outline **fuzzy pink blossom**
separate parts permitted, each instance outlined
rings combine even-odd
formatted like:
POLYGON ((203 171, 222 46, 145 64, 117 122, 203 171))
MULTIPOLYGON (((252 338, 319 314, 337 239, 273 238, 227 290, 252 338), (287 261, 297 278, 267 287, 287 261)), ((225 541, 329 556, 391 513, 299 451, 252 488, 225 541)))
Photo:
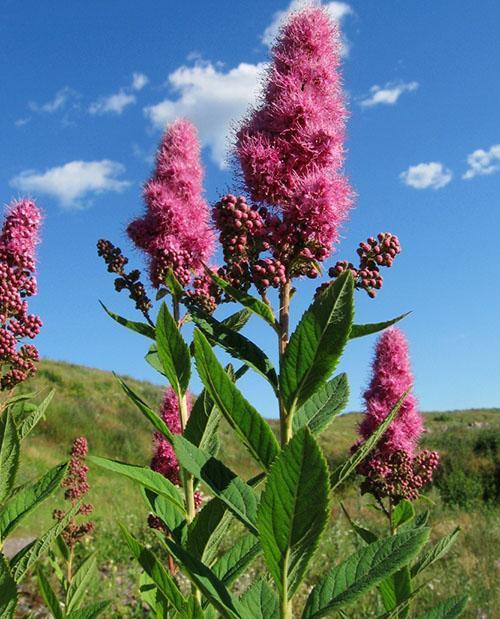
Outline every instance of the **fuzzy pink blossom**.
POLYGON ((208 206, 202 195, 203 169, 200 160, 200 148, 195 127, 188 120, 177 120, 167 128, 156 155, 156 166, 152 177, 144 186, 144 196, 146 211, 144 216, 130 223, 127 230, 129 236, 138 247, 148 255, 150 276, 153 286, 158 287, 162 285, 170 268, 184 286, 190 281, 192 272, 200 272, 203 263, 207 261, 213 250, 213 234, 210 227, 208 206))
MULTIPOLYGON (((175 485, 180 486, 181 484, 179 464, 173 448, 166 438, 160 432, 155 432, 153 436, 154 452, 151 464, 151 469, 160 473, 175 485)), ((173 434, 181 434, 182 430, 181 426, 179 410, 179 402, 177 396, 171 387, 167 387, 161 409, 161 417, 173 434)), ((188 409, 189 414, 192 408, 192 398, 189 393, 187 399, 188 409)), ((195 501, 198 506, 201 502, 201 495, 197 492, 195 495, 195 501)))
POLYGON ((11 389, 17 384, 23 381, 35 372, 35 363, 38 359, 38 352, 32 344, 22 344, 18 350, 17 346, 23 338, 35 338, 43 324, 38 315, 28 314, 27 298, 37 293, 37 285, 35 275, 35 252, 39 237, 39 230, 42 218, 41 213, 33 201, 24 199, 12 203, 8 208, 0 235, 0 390, 11 389))
MULTIPOLYGON (((237 135, 236 153, 241 165, 244 181, 253 200, 269 204, 281 218, 275 226, 272 242, 274 257, 289 265, 297 257, 293 250, 302 252, 302 259, 322 261, 329 255, 338 235, 339 226, 346 217, 352 202, 352 192, 343 174, 345 126, 346 113, 339 70, 340 56, 340 36, 337 27, 321 8, 310 8, 292 16, 281 32, 273 52, 273 62, 269 72, 262 103, 242 125, 237 135)), ((314 270, 303 265, 296 272, 314 276, 314 270)))
MULTIPOLYGON (((434 452, 422 451, 417 453, 418 443, 423 431, 423 419, 418 410, 415 396, 410 392, 406 397, 399 411, 375 449, 359 467, 359 472, 368 477, 363 489, 380 497, 389 496, 398 499, 403 498, 416 499, 420 488, 431 480, 433 472, 439 461, 438 455, 434 452)), ((413 385, 413 377, 411 372, 408 345, 404 335, 398 328, 390 328, 381 335, 377 343, 372 369, 373 375, 369 388, 365 392, 366 411, 359 428, 361 439, 355 446, 356 448, 372 435, 401 397, 413 385)))

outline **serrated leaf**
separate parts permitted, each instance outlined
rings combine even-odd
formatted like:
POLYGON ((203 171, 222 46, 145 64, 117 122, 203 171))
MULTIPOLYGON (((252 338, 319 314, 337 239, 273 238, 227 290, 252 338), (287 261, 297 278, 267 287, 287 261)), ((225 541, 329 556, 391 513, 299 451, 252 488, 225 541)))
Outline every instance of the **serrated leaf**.
POLYGON ((222 416, 207 393, 204 388, 201 393, 196 399, 191 411, 184 433, 185 438, 195 445, 215 456, 218 448, 217 432, 222 416))
POLYGON ((142 488, 144 498, 149 510, 159 517, 166 526, 170 533, 177 541, 182 542, 187 533, 187 521, 183 516, 176 506, 173 505, 170 500, 146 488, 142 488))
POLYGON ((14 615, 17 604, 18 597, 16 583, 11 572, 7 561, 3 554, 0 551, 0 617, 7 619, 11 619, 14 615))
POLYGON ((74 574, 67 591, 66 600, 66 612, 70 612, 77 608, 81 603, 97 575, 97 561, 94 553, 84 559, 74 574))
POLYGON ((16 475, 19 463, 20 447, 20 443, 17 429, 10 410, 6 409, 0 419, 0 504, 4 502, 10 495, 13 489, 16 475))
POLYGON ((330 381, 318 389, 296 412, 293 418, 293 430, 295 434, 301 428, 307 425, 313 434, 320 434, 333 420, 338 415, 342 412, 347 404, 349 396, 349 388, 347 375, 344 373, 335 377, 330 381))
POLYGON ((404 499, 398 503, 393 510, 391 517, 392 523, 393 528, 396 529, 400 526, 404 524, 412 521, 415 517, 415 510, 412 503, 406 499, 404 499))
POLYGON ((174 619, 202 619, 206 617, 205 613, 204 613, 195 597, 191 596, 187 601, 180 612, 176 613, 174 619))
POLYGON ((438 541, 434 546, 415 562, 411 569, 411 575, 413 579, 424 570, 444 556, 455 542, 460 532, 459 526, 450 533, 438 541))
POLYGON ((171 575, 165 569, 153 553, 141 544, 120 524, 121 530, 127 544, 134 557, 165 597, 172 605, 176 610, 180 611, 184 607, 185 599, 171 575))
POLYGON ((319 294, 303 315, 286 348, 280 375, 280 391, 285 407, 289 413, 303 404, 328 380, 337 365, 348 339, 353 317, 353 302, 354 280, 349 271, 341 276, 323 292, 319 294))
POLYGON ((266 486, 262 494, 257 517, 257 527, 266 562, 280 592, 290 599, 300 583, 308 564, 318 545, 320 537, 327 523, 329 514, 329 489, 327 464, 319 446, 307 428, 303 428, 290 440, 274 463, 267 478, 266 486))
POLYGON ((16 582, 19 583, 28 571, 50 547, 55 540, 59 536, 70 521, 78 512, 81 504, 77 504, 68 511, 64 517, 50 528, 47 532, 19 551, 11 561, 11 568, 12 574, 16 582))
POLYGON ((419 529, 397 534, 387 539, 381 539, 363 548, 343 562, 329 571, 319 584, 314 587, 306 603, 302 619, 317 619, 328 615, 339 608, 343 608, 352 603, 362 595, 377 585, 385 578, 409 563, 417 554, 428 538, 429 533, 428 529, 419 529))
POLYGON ((261 550, 260 545, 256 538, 251 533, 246 533, 237 540, 213 565, 211 569, 215 575, 221 582, 227 586, 232 583, 258 554, 261 550))
POLYGON ((350 525, 359 537, 368 544, 375 542, 379 538, 376 534, 360 525, 352 520, 345 507, 342 501, 340 504, 345 516, 348 520, 350 525))
POLYGON ((127 396, 136 406, 139 410, 151 423, 157 431, 167 438, 171 438, 172 434, 170 430, 162 418, 153 411, 125 382, 116 375, 115 375, 120 385, 127 396))
POLYGON ((166 377, 163 367, 158 354, 158 350, 156 344, 152 344, 150 347, 148 352, 145 357, 146 362, 159 373, 166 377))
POLYGON ((224 326, 234 331, 239 331, 246 325, 252 314, 252 312, 247 307, 232 314, 221 321, 224 326))
POLYGON ((158 353, 164 372, 174 390, 178 395, 182 395, 186 392, 189 382, 191 370, 191 363, 189 349, 182 337, 178 327, 173 317, 169 311, 165 303, 162 303, 158 317, 156 327, 156 341, 158 353))
POLYGON ((221 499, 213 498, 204 505, 195 518, 189 526, 186 548, 192 554, 201 560, 207 565, 210 566, 216 556, 219 545, 226 535, 229 522, 233 516, 228 510, 227 506, 221 499))
POLYGON ((168 288, 174 299, 178 302, 180 301, 184 293, 183 287, 182 286, 171 268, 169 268, 167 274, 165 278, 165 282, 168 288))
POLYGON ((146 323, 138 322, 129 320, 111 311, 100 301, 99 301, 102 307, 109 316, 118 323, 123 326, 133 331, 151 339, 155 340, 155 331, 154 327, 146 323))
POLYGON ((411 578, 408 566, 404 566, 402 569, 384 579, 379 585, 379 589, 385 610, 394 611, 398 608, 400 609, 397 614, 398 619, 406 619, 409 612, 409 606, 412 595, 412 585, 411 578))
POLYGON ((272 363, 265 353, 249 339, 228 327, 211 316, 199 310, 193 309, 192 316, 195 323, 212 345, 218 345, 235 358, 239 359, 251 367, 261 375, 272 385, 273 389, 277 390, 277 375, 272 363))
POLYGON ((207 485, 213 493, 223 501, 240 521, 249 529, 251 533, 256 534, 255 526, 257 509, 257 497, 252 488, 221 462, 207 453, 193 445, 181 435, 174 435, 174 449, 181 466, 198 479, 207 485))
POLYGON ((377 323, 361 324, 353 324, 351 329, 350 338, 351 339, 362 337, 379 332, 393 325, 407 317, 411 312, 407 312, 387 321, 377 323))
POLYGON ((33 429, 44 416, 47 409, 52 400, 56 390, 52 390, 43 401, 19 421, 17 421, 17 427, 19 438, 22 441, 33 429))
POLYGON ((103 468, 122 475, 136 482, 158 494, 165 497, 184 517, 185 513, 184 504, 179 489, 161 474, 148 468, 116 461, 96 456, 88 456, 87 460, 103 468))
POLYGON ((37 572, 37 577, 40 591, 44 601, 47 606, 53 615, 54 619, 63 619, 63 613, 59 602, 55 593, 47 579, 40 568, 37 572))
POLYGON ((66 616, 65 619, 94 619, 103 613, 107 609, 110 604, 110 601, 103 601, 99 602, 96 602, 85 607, 81 609, 76 610, 66 616))
POLYGON ((165 543, 171 553, 177 560, 182 569, 190 580, 221 613, 223 617, 227 617, 230 619, 252 619, 241 605, 238 599, 233 596, 219 579, 214 574, 211 570, 198 559, 189 553, 181 546, 170 539, 166 538, 165 543))
POLYGON ((194 334, 195 356, 197 370, 206 390, 226 420, 236 433, 240 440, 247 448, 254 459, 266 469, 268 469, 279 451, 279 445, 269 425, 250 403, 245 399, 219 363, 210 345, 205 337, 200 331, 196 330, 194 334))
POLYGON ((411 388, 409 388, 401 397, 382 422, 369 438, 353 453, 351 457, 333 471, 331 478, 332 489, 334 490, 341 484, 355 471, 358 466, 376 446, 379 441, 398 413, 411 388))
POLYGON ((454 596, 440 603, 432 609, 425 612, 420 617, 420 619, 455 619, 461 616, 467 605, 467 596, 454 596))
POLYGON ((236 289, 229 284, 224 280, 208 269, 205 269, 207 273, 216 284, 221 288, 232 298, 254 313, 262 318, 274 328, 275 324, 275 318, 271 307, 257 298, 236 289))
POLYGON ((37 507, 58 488, 66 472, 67 462, 53 468, 37 481, 24 487, 10 498, 0 510, 0 539, 5 539, 16 528, 23 518, 33 511, 37 507))
POLYGON ((279 605, 278 597, 265 580, 261 579, 252 584, 241 598, 240 601, 253 619, 278 619, 279 605))

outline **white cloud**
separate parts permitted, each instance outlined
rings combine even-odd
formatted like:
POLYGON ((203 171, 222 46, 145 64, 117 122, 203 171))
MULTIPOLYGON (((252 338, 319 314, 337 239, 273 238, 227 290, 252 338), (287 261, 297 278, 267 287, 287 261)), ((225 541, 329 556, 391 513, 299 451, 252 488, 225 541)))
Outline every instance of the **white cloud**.
POLYGON ((135 103, 136 99, 135 95, 130 94, 121 89, 120 91, 107 97, 103 97, 94 102, 90 105, 88 110, 91 115, 102 115, 108 113, 122 114, 122 113, 126 107, 135 103))
POLYGON ((416 189, 424 189, 429 188, 438 189, 447 185, 452 180, 453 173, 441 163, 437 162, 430 162, 428 163, 421 163, 415 166, 411 166, 405 171, 400 174, 400 179, 407 185, 416 189))
POLYGON ((66 107, 68 100, 78 98, 79 95, 72 89, 66 86, 57 92, 53 99, 41 105, 31 101, 28 106, 32 111, 42 113, 47 113, 51 114, 66 107))
POLYGON ((397 83, 388 83, 383 87, 375 85, 370 88, 370 95, 360 100, 359 105, 363 107, 371 107, 383 104, 388 105, 392 105, 396 103, 401 95, 406 92, 412 92, 418 89, 419 85, 416 81, 405 83, 401 82, 397 83))
POLYGON ((116 178, 124 172, 124 165, 110 160, 102 160, 100 161, 73 161, 60 166, 51 168, 42 173, 32 170, 25 170, 9 181, 11 186, 24 192, 31 192, 49 195, 57 199, 62 207, 66 209, 81 209, 90 205, 89 198, 93 195, 110 191, 115 192, 120 192, 124 190, 131 184, 127 181, 116 178))
POLYGON ((149 83, 149 79, 146 75, 142 73, 134 72, 133 75, 131 88, 136 91, 140 91, 141 90, 149 83))
MULTIPOLYGON (((345 17, 354 14, 353 10, 349 4, 335 1, 322 3, 321 0, 291 0, 287 9, 275 12, 270 23, 264 31, 261 38, 262 42, 268 47, 272 46, 279 31, 282 25, 286 19, 291 13, 299 11, 305 7, 313 5, 319 5, 323 6, 332 19, 341 23, 345 17)), ((341 54, 346 57, 349 52, 349 42, 343 36, 341 54)))
POLYGON ((209 147, 212 159, 222 169, 227 166, 226 161, 232 127, 256 101, 263 70, 266 65, 262 63, 256 65, 243 63, 232 69, 225 71, 209 62, 198 62, 193 66, 181 66, 168 76, 168 81, 171 87, 177 94, 177 98, 168 98, 154 105, 144 108, 144 112, 155 127, 163 130, 167 124, 179 117, 189 118, 198 128, 202 144, 209 147))
POLYGON ((31 121, 31 117, 24 117, 17 119, 14 123, 16 127, 22 127, 26 125, 31 121))
POLYGON ((470 179, 478 175, 488 175, 496 172, 500 170, 500 144, 490 146, 490 149, 486 151, 482 149, 479 149, 467 156, 467 161, 469 168, 462 177, 464 179, 470 179))

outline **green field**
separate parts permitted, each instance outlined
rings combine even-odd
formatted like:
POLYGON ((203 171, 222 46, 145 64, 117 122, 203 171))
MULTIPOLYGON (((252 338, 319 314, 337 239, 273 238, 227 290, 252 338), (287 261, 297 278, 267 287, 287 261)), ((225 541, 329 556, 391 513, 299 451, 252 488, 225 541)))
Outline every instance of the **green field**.
MULTIPOLYGON (((418 601, 416 609, 432 606, 432 601, 455 593, 468 593, 470 600, 465 618, 499 618, 500 598, 495 590, 500 572, 499 510, 500 462, 500 409, 430 413, 426 414, 426 432, 423 444, 441 452, 442 462, 434 487, 430 488, 427 496, 434 504, 432 511, 433 538, 437 538, 449 532, 457 525, 462 529, 461 537, 447 558, 433 568, 432 581, 425 585, 427 602, 420 608, 418 601)), ((82 435, 87 436, 91 453, 147 466, 151 453, 151 433, 149 425, 129 402, 111 373, 59 362, 43 361, 36 377, 23 387, 24 391, 38 392, 40 398, 54 387, 56 394, 47 415, 24 445, 22 482, 37 476, 49 467, 66 458, 73 439, 82 435)), ((139 570, 129 557, 118 532, 117 521, 125 522, 138 536, 155 543, 145 523, 147 513, 138 490, 132 483, 92 467, 89 478, 92 487, 90 499, 95 505, 94 517, 97 527, 92 543, 98 550, 102 574, 101 595, 114 600, 112 617, 147 617, 136 595, 139 570)), ((338 504, 333 505, 331 526, 319 550, 321 569, 340 560, 355 549, 359 543, 350 530, 338 504)), ((337 419, 321 436, 322 447, 332 466, 346 457, 354 440, 359 414, 348 414, 337 419)), ((246 453, 234 439, 229 428, 221 426, 221 458, 232 468, 250 478, 255 469, 246 453)), ((360 496, 353 482, 342 490, 342 497, 352 516, 376 529, 381 527, 378 514, 369 508, 369 499, 360 496)), ((62 503, 62 493, 50 499, 16 534, 18 538, 28 538, 40 531, 50 522, 52 510, 62 503)), ((158 406, 163 391, 149 383, 124 378, 151 406, 158 406)), ((367 597, 349 612, 352 618, 376 616, 382 612, 374 595, 367 597)), ((36 606, 32 583, 27 582, 25 597, 36 606)), ((227 536, 226 545, 230 546, 232 537, 238 534, 236 525, 227 536)), ((252 566, 251 579, 259 569, 259 558, 252 566)), ((416 510, 428 507, 428 501, 420 501, 416 510)), ((310 572, 307 585, 314 583, 315 574, 310 572)), ((243 588, 246 581, 240 581, 236 586, 243 588)))

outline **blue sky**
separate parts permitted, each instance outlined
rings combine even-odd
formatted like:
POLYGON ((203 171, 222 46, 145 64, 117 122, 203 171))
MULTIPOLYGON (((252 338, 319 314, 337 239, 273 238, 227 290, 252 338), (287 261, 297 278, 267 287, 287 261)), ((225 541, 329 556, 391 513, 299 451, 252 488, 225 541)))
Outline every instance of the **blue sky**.
MULTIPOLYGON (((95 241, 102 236, 120 244, 135 263, 142 263, 123 235, 127 222, 141 211, 141 183, 147 178, 163 124, 178 115, 187 115, 197 124, 203 141, 207 198, 212 202, 233 185, 223 161, 228 132, 254 98, 276 23, 290 5, 285 1, 175 1, 52 3, 3 1, 0 11, 0 73, 3 94, 0 99, 0 189, 3 203, 26 193, 36 198, 46 213, 39 263, 40 294, 31 305, 42 315, 45 326, 37 341, 42 355, 157 380, 142 359, 147 342, 109 321, 97 304, 99 298, 116 311, 133 317, 134 311, 125 298, 113 292, 112 279, 95 253, 95 241)), ((325 2, 332 15, 340 19, 344 35, 344 79, 350 107, 346 170, 359 197, 334 259, 353 258, 357 244, 371 234, 388 230, 398 235, 403 248, 376 301, 357 294, 357 320, 378 321, 412 309, 403 326, 410 340, 417 393, 423 410, 492 406, 500 404, 500 330, 498 324, 500 296, 496 275, 499 255, 500 207, 500 92, 498 38, 500 6, 495 0, 443 2, 419 1, 353 2, 325 2)), ((360 409, 362 390, 368 379, 373 337, 351 343, 340 367, 349 373, 352 393, 350 409, 360 409)), ((260 378, 246 377, 241 386, 266 416, 276 414, 272 396, 260 378)), ((297 319, 316 285, 301 283, 294 313, 297 319)), ((247 331, 269 350, 270 337, 255 319, 247 331)))

